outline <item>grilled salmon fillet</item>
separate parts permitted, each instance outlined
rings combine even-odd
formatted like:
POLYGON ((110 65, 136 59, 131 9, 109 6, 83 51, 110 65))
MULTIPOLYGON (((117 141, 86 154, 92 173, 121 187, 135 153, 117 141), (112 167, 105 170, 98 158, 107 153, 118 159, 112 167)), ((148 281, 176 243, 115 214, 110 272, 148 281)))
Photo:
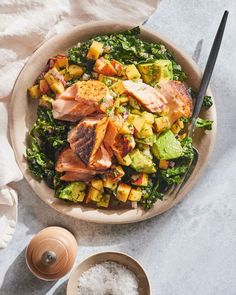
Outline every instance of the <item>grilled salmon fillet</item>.
POLYGON ((56 163, 55 169, 59 172, 65 172, 65 174, 60 178, 63 180, 67 181, 71 181, 80 180, 87 181, 93 177, 95 175, 100 173, 100 172, 93 169, 85 166, 83 162, 80 159, 73 151, 70 147, 67 147, 60 153, 56 163))
POLYGON ((80 158, 83 163, 87 166, 94 162, 94 157, 102 142, 105 135, 106 130, 108 122, 108 119, 105 117, 100 115, 95 117, 88 117, 84 119, 75 127, 69 132, 67 140, 70 144, 71 148, 80 158))
POLYGON ((112 163, 111 161, 111 157, 107 150, 106 149, 102 143, 100 147, 94 156, 92 162, 91 160, 90 166, 94 168, 94 169, 101 170, 105 170, 111 167, 112 163))
POLYGON ((140 82, 135 82, 127 80, 123 82, 125 88, 127 93, 131 95, 145 108, 153 113, 160 113, 168 109, 168 117, 171 124, 173 124, 175 121, 183 116, 187 118, 191 117, 192 107, 192 99, 188 92, 184 83, 180 81, 171 81, 165 82, 158 84, 158 88, 154 88, 144 83, 140 82))
POLYGON ((105 112, 108 107, 113 103, 113 99, 109 93, 107 86, 103 83, 99 81, 93 80, 87 81, 80 81, 74 84, 70 87, 65 90, 62 94, 60 94, 52 104, 53 108, 53 115, 55 119, 70 121, 76 121, 84 117, 92 114, 96 112, 105 112), (104 100, 106 102, 104 105, 104 100))
POLYGON ((81 160, 74 152, 70 147, 66 147, 68 148, 63 149, 59 155, 59 156, 56 163, 55 169, 59 172, 67 172, 65 171, 80 173, 89 173, 92 175, 96 174, 96 172, 92 169, 88 167, 86 167, 84 163, 81 160))
POLYGON ((179 81, 170 81, 168 82, 159 84, 159 88, 156 90, 160 93, 166 98, 167 102, 166 106, 167 106, 169 110, 168 115, 169 120, 172 125, 175 121, 183 116, 187 118, 191 117, 192 111, 192 99, 184 83, 179 81))
POLYGON ((103 141, 103 143, 110 156, 112 157, 113 153, 114 146, 116 138, 116 137, 118 134, 118 130, 117 126, 113 120, 109 119, 105 135, 103 141))
POLYGON ((77 83, 74 84, 66 89, 64 92, 57 96, 58 99, 70 100, 74 100, 76 96, 78 88, 77 83))
POLYGON ((56 119, 74 122, 79 120, 79 119, 91 114, 95 112, 97 107, 96 106, 93 102, 87 102, 85 103, 80 101, 80 102, 73 100, 66 100, 59 98, 58 98, 52 103, 53 107, 53 117, 56 119))
POLYGON ((127 94, 129 94, 135 98, 140 104, 148 110, 153 113, 158 113, 162 111, 164 109, 167 102, 166 98, 154 88, 144 83, 140 82, 134 82, 129 80, 125 80, 124 82, 123 80, 123 85, 127 94))

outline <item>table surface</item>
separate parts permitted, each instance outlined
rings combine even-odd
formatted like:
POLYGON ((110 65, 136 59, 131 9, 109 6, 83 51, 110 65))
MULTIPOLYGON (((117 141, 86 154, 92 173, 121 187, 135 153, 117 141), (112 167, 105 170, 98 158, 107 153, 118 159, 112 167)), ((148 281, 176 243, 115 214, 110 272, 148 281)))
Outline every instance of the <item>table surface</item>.
POLYGON ((217 139, 213 155, 205 172, 188 196, 178 205, 162 215, 141 223, 126 225, 98 225, 80 221, 61 215, 50 208, 39 199, 24 180, 14 185, 19 193, 19 215, 17 227, 13 240, 8 247, 0 252, 0 294, 6 295, 19 294, 65 294, 68 276, 56 282, 43 282, 32 276, 25 265, 24 256, 25 248, 35 233, 48 225, 58 225, 66 227, 74 233, 78 241, 79 247, 76 265, 90 254, 103 251, 122 251, 134 257, 143 265, 150 279, 153 295, 197 295, 224 294, 231 295, 236 294, 236 183, 235 179, 236 157, 236 128, 235 119, 236 101, 235 97, 236 89, 236 74, 235 70, 236 58, 235 50, 236 46, 236 4, 234 0, 229 1, 225 0, 210 1, 182 0, 175 1, 163 0, 155 14, 151 18, 146 25, 155 31, 162 33, 190 54, 197 62, 201 68, 203 68, 224 9, 228 9, 230 13, 223 43, 213 76, 211 86, 215 97, 218 116, 218 130, 217 139))

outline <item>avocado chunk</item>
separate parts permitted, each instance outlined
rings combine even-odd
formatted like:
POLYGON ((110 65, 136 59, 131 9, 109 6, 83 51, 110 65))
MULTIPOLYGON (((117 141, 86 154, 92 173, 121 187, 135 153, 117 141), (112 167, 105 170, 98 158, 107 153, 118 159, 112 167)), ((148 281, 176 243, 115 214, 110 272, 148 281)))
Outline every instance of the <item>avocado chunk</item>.
POLYGON ((168 160, 177 158, 181 156, 183 152, 183 148, 181 147, 181 143, 176 139, 172 131, 168 130, 160 135, 157 140, 153 145, 152 150, 153 154, 160 160, 168 160))
POLYGON ((84 200, 85 194, 86 184, 82 182, 73 182, 64 187, 60 192, 60 193, 58 196, 59 198, 72 201, 75 202, 81 202, 84 200))
POLYGON ((138 149, 135 149, 129 154, 131 158, 131 167, 138 172, 150 173, 154 173, 156 172, 155 163, 143 153, 138 149))
POLYGON ((151 63, 141 64, 138 65, 138 70, 140 71, 142 78, 144 82, 151 85, 159 82, 173 80, 173 71, 172 62, 169 60, 161 60, 161 59, 155 61, 151 63))

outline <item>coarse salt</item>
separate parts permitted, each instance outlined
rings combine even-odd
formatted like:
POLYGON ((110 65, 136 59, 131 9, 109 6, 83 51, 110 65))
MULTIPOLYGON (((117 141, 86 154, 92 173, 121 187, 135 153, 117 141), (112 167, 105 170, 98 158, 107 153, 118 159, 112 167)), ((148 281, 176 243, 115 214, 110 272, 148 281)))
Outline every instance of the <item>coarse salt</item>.
POLYGON ((129 270, 124 266, 118 263, 110 261, 107 261, 96 265, 90 268, 81 275, 78 281, 78 295, 138 295, 138 283, 137 278, 134 273, 129 270))

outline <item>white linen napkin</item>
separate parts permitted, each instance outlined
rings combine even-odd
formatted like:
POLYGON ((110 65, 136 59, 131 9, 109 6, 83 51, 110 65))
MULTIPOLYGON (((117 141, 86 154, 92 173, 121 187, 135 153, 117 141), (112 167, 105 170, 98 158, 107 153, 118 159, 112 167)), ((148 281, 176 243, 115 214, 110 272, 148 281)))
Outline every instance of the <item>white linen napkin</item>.
POLYGON ((16 223, 17 215, 17 193, 6 184, 22 179, 22 175, 15 161, 14 154, 10 145, 7 139, 7 125, 8 121, 6 105, 0 102, 0 249, 5 247, 11 239, 14 232, 16 223))
MULTIPOLYGON (((0 76, 1 85, 0 90, 0 99, 8 103, 9 94, 20 71, 27 59, 40 44, 47 39, 55 35, 68 30, 74 26, 87 22, 98 20, 106 20, 129 21, 138 25, 147 19, 154 12, 158 5, 159 0, 133 0, 129 1, 125 0, 65 0, 61 1, 55 0, 46 1, 38 0, 1 0, 0 3, 0 76)), ((6 105, 0 102, 0 248, 6 246, 7 242, 14 231, 16 218, 17 196, 16 192, 7 185, 9 182, 21 180, 22 175, 15 162, 14 155, 7 139, 7 118, 6 105)))

